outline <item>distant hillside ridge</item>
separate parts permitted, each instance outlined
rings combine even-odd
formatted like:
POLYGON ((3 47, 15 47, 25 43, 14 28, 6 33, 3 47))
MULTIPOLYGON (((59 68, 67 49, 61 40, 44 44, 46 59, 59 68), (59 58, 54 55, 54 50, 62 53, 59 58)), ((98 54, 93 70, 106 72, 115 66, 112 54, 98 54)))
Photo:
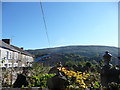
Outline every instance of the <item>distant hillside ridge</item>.
POLYGON ((66 54, 73 54, 71 53, 76 54, 82 56, 93 57, 97 55, 101 55, 100 56, 104 55, 105 51, 109 51, 112 55, 114 57, 118 57, 118 49, 120 49, 120 48, 111 46, 106 46, 92 45, 78 45, 74 46, 67 46, 59 47, 51 48, 39 49, 31 50, 27 50, 28 52, 34 55, 49 54, 61 53, 66 54))

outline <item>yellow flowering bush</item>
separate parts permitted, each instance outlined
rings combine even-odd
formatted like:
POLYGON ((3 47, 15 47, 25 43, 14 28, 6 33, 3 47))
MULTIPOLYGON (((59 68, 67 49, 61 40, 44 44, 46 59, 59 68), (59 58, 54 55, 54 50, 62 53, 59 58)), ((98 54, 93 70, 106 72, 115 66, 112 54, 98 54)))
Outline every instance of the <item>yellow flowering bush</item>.
MULTIPOLYGON (((87 88, 88 87, 86 83, 85 84, 85 80, 91 75, 89 74, 80 72, 76 72, 74 71, 68 70, 64 67, 58 67, 57 69, 62 72, 64 72, 65 75, 68 76, 70 82, 73 82, 72 85, 73 86, 81 88, 87 88)), ((70 87, 71 87, 71 85, 67 86, 70 87)))

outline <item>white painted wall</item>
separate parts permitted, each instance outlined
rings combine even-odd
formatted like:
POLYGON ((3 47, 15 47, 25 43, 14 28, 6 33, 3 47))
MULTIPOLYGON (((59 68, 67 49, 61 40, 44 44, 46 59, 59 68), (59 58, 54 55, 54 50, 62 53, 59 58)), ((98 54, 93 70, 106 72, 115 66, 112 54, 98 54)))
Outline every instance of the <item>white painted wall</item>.
POLYGON ((26 65, 25 64, 26 64, 26 62, 30 61, 29 62, 33 62, 33 57, 19 53, 21 52, 11 51, 11 50, 5 49, 0 47, 0 65, 1 67, 12 67, 12 65, 13 65, 13 67, 18 67, 19 65, 18 63, 20 62, 18 60, 21 60, 22 62, 21 62, 22 63, 20 67, 22 66, 25 67, 26 65), (3 62, 3 63, 2 62, 3 62), (12 64, 13 63, 13 64, 12 64))

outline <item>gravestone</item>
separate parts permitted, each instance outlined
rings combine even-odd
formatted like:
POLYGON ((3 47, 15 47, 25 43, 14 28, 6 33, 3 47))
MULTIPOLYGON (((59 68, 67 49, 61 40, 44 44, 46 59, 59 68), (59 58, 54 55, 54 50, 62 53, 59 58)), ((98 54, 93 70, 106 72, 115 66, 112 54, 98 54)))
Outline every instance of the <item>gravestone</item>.
POLYGON ((65 90, 67 82, 66 77, 56 68, 61 67, 62 67, 62 64, 60 63, 58 63, 57 66, 52 68, 49 73, 56 73, 56 75, 51 78, 50 77, 47 81, 48 88, 51 90, 65 90))
POLYGON ((48 84, 48 88, 51 90, 65 90, 67 82, 66 84, 66 77, 60 74, 58 74, 53 77, 48 79, 47 84, 48 84))
POLYGON ((27 69, 25 68, 23 68, 23 72, 20 74, 18 74, 17 78, 13 85, 14 88, 21 88, 23 85, 24 87, 28 86, 28 82, 26 77, 27 75, 26 76, 27 72, 27 69))
POLYGON ((119 83, 120 83, 119 77, 120 73, 120 72, 119 68, 116 67, 111 64, 110 63, 112 56, 108 51, 106 51, 103 57, 104 61, 104 65, 101 69, 101 82, 102 86, 108 87, 108 84, 112 82, 119 83))
POLYGON ((60 61, 58 64, 57 62, 57 65, 53 67, 49 70, 48 74, 57 73, 58 73, 58 69, 56 68, 61 67, 62 67, 62 65, 60 61))

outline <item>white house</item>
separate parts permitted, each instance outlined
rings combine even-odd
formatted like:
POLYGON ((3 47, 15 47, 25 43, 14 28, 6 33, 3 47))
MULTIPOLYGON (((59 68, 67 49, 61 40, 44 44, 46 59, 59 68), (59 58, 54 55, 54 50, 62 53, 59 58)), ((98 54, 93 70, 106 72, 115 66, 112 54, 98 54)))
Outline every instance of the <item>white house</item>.
POLYGON ((10 39, 2 39, 4 40, 0 40, 0 67, 24 67, 31 66, 32 61, 33 63, 33 58, 31 54, 24 50, 22 49, 24 48, 19 48, 15 46, 11 45, 10 44, 10 39))

